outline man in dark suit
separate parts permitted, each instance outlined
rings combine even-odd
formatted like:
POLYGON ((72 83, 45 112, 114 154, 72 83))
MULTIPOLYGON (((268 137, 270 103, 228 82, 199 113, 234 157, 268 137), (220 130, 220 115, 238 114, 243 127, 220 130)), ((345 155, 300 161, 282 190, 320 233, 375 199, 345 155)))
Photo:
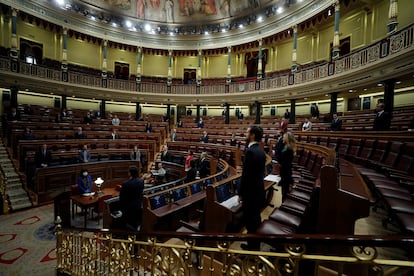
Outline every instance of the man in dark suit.
POLYGON ((337 113, 333 113, 333 119, 331 123, 331 131, 340 131, 342 128, 342 120, 338 117, 337 113))
POLYGON ((204 130, 203 135, 200 139, 201 142, 204 143, 208 143, 209 141, 208 133, 205 131, 204 130))
POLYGON ((85 139, 86 137, 85 133, 83 132, 82 127, 78 127, 77 131, 75 132, 74 137, 76 139, 85 139))
POLYGON ((200 128, 204 128, 204 123, 202 118, 200 117, 199 121, 197 123, 197 127, 200 128))
POLYGON ((79 151, 79 162, 82 163, 88 163, 91 157, 90 152, 88 149, 88 147, 85 143, 85 146, 84 144, 82 150, 79 151))
POLYGON ((93 123, 93 120, 91 115, 89 111, 86 116, 84 118, 83 122, 84 124, 88 124, 88 125, 93 123))
MULTIPOLYGON (((248 146, 245 154, 241 179, 239 198, 239 202, 242 204, 243 216, 243 220, 246 226, 248 233, 255 233, 260 225, 261 223, 261 215, 260 215, 262 208, 266 205, 264 186, 265 164, 266 158, 265 153, 259 144, 263 136, 263 130, 257 126, 253 126, 246 132, 246 142, 248 146)), ((241 245, 242 249, 259 250, 260 248, 260 242, 256 241, 241 245)))
POLYGON ((169 146, 165 145, 164 144, 163 149, 161 153, 161 161, 171 162, 172 157, 170 152, 168 151, 168 147, 169 146))
POLYGON ((286 119, 290 119, 290 113, 288 109, 287 108, 284 114, 284 118, 286 119))
POLYGON ((39 151, 36 152, 35 157, 35 163, 38 168, 43 168, 48 167, 52 157, 50 150, 47 149, 47 144, 43 144, 39 150, 39 151))
POLYGON ((17 121, 21 119, 19 111, 18 111, 14 106, 9 114, 8 113, 7 120, 11 122, 17 121))
POLYGON ((373 130, 376 131, 380 131, 389 130, 390 126, 390 115, 388 112, 384 111, 384 103, 378 103, 376 107, 376 113, 373 125, 373 130))
POLYGON ((128 170, 129 179, 123 183, 120 193, 120 203, 122 215, 122 220, 125 228, 129 230, 138 230, 138 228, 141 224, 142 214, 142 201, 144 185, 144 181, 138 177, 138 170, 136 166, 131 166, 128 170))
POLYGON ((200 158, 199 168, 198 169, 200 178, 203 178, 208 176, 209 174, 210 176, 210 163, 208 159, 207 161, 207 154, 206 152, 202 152, 200 158))

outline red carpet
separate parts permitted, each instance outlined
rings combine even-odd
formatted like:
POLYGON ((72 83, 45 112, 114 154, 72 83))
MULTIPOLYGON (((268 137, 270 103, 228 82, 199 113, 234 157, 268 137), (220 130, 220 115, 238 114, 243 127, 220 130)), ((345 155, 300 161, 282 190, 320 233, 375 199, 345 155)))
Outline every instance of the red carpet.
POLYGON ((53 230, 49 230, 53 225, 53 205, 44 206, 6 215, 0 216, 0 276, 7 275, 55 275, 56 257, 55 247, 56 243, 53 230))

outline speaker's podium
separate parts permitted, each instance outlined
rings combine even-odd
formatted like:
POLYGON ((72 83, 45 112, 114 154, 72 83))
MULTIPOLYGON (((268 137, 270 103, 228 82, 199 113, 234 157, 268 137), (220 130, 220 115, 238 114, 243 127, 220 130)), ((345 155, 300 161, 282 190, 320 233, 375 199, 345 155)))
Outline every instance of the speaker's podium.
POLYGON ((61 223, 62 227, 70 227, 71 225, 71 212, 70 214, 71 206, 71 191, 66 191, 61 193, 54 198, 54 221, 56 221, 57 216, 61 216, 60 217, 62 221, 61 223))

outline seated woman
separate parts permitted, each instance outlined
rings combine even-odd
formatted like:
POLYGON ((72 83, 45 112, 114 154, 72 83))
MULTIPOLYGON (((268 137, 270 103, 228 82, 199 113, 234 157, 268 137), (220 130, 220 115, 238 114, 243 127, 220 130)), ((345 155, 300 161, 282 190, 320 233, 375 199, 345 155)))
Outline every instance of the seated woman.
POLYGON ((86 169, 82 169, 80 176, 78 178, 78 185, 79 193, 81 194, 90 193, 92 190, 92 185, 93 185, 91 176, 89 175, 87 170, 86 169))

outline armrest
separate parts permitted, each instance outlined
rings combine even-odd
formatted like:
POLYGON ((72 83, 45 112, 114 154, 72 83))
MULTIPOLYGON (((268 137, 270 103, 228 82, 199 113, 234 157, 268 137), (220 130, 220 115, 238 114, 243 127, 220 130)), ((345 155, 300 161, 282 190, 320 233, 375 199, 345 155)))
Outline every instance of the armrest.
POLYGON ((179 222, 181 226, 183 226, 195 232, 200 232, 199 225, 194 223, 191 223, 181 220, 179 222))
POLYGON ((285 206, 282 204, 279 208, 282 210, 287 212, 291 214, 299 217, 303 217, 304 213, 302 213, 299 211, 289 207, 285 206))
POLYGON ((287 198, 289 198, 300 203, 307 205, 309 204, 309 201, 305 200, 302 198, 294 196, 291 194, 287 194, 287 198))

